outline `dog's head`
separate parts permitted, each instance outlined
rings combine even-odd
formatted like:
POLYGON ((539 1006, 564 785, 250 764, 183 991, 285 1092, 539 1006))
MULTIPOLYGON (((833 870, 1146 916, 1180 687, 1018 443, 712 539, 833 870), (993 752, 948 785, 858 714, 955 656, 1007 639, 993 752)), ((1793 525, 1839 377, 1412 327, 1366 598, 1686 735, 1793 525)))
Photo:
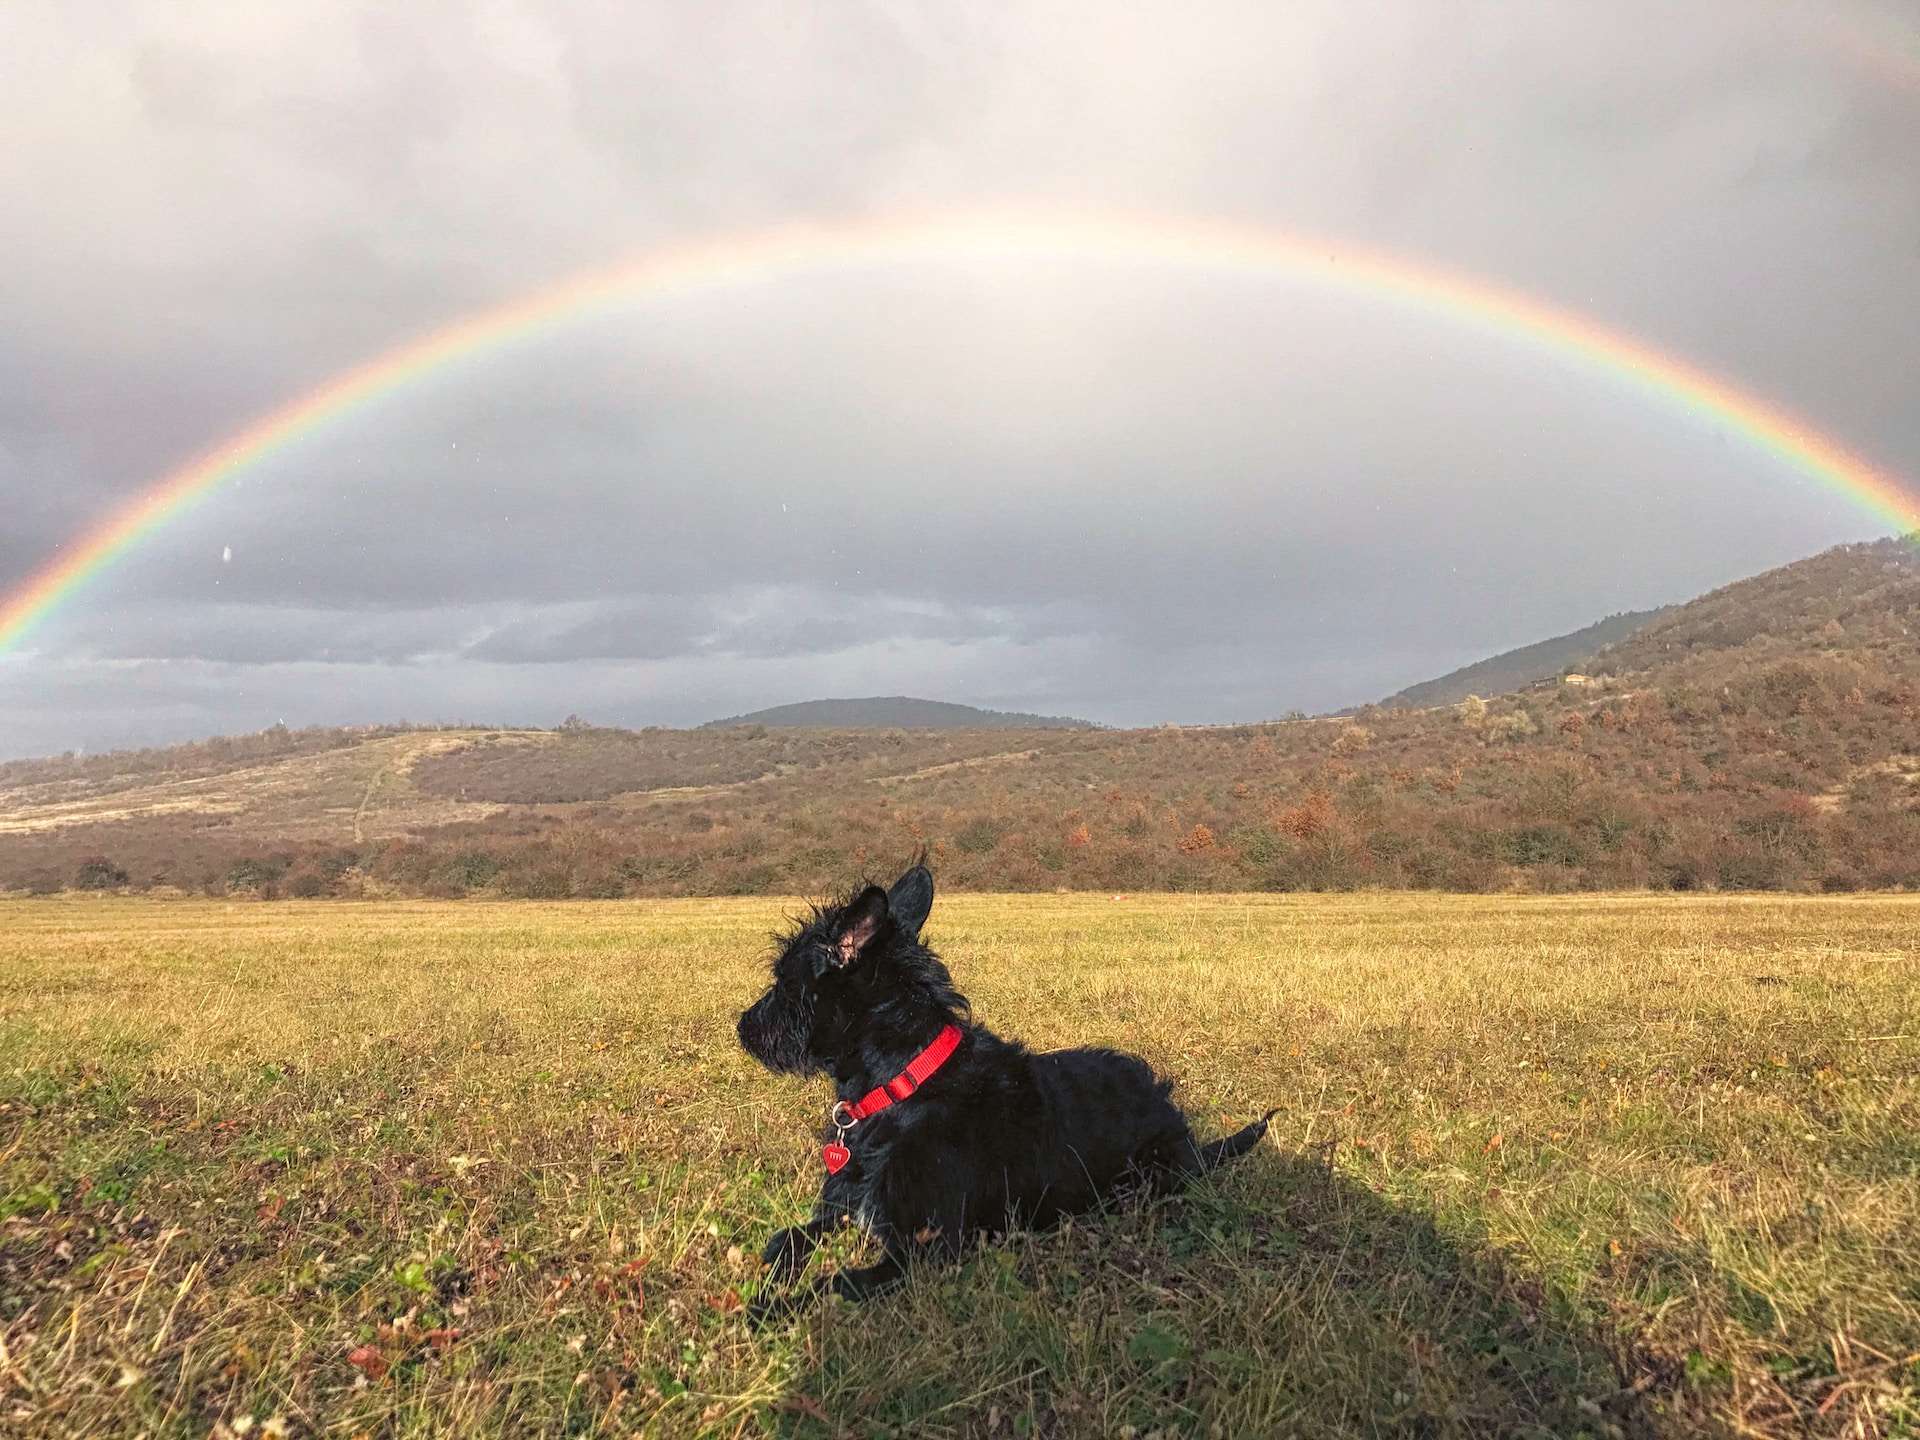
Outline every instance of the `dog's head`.
POLYGON ((742 1048, 774 1072, 803 1074, 831 1069, 836 1059, 854 1053, 878 1031, 914 1025, 936 1012, 951 1016, 965 1008, 944 966, 918 940, 933 901, 933 879, 924 864, 916 864, 887 891, 872 883, 840 901, 815 907, 812 915, 779 939, 771 987, 739 1017, 738 1034, 742 1048))

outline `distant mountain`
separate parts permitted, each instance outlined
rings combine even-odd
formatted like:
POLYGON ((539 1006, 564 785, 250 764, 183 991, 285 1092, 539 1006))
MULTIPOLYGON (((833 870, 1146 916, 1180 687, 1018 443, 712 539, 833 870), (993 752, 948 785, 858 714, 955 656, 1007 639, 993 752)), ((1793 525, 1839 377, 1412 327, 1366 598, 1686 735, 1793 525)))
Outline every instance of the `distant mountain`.
POLYGON ((701 729, 758 724, 773 727, 942 729, 1098 729, 1094 723, 1080 719, 984 709, 961 704, 898 696, 820 699, 777 706, 710 722, 701 729))
POLYGON ((1674 606, 1645 611, 1619 613, 1579 630, 1495 655, 1431 680, 1405 688, 1380 703, 1394 708, 1423 708, 1457 703, 1470 695, 1487 697, 1509 693, 1543 680, 1553 679, 1593 659, 1604 647, 1618 643, 1673 612, 1674 606))

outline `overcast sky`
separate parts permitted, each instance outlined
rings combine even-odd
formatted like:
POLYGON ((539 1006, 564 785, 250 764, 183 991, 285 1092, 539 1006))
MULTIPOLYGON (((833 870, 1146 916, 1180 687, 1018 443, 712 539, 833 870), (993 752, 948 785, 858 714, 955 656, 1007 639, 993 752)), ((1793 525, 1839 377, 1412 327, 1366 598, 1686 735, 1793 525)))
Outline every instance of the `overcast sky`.
MULTIPOLYGON (((149 536, 0 663, 0 755, 139 744, 270 725, 407 719, 678 724, 812 696, 903 693, 1126 723, 1247 719, 1345 705, 1623 609, 1659 604, 1888 526, 1719 425, 1515 339, 1286 275, 1016 254, 1001 262, 844 266, 623 304, 443 369, 306 436, 149 536)), ((1649 0, 1016 5, 215 3, 10 0, 0 40, 0 594, 160 476, 276 405, 431 327, 652 248, 779 223, 1011 205, 1260 221, 1468 274, 1589 315, 1787 407, 1896 474, 1920 474, 1920 22, 1893 0, 1649 0)))

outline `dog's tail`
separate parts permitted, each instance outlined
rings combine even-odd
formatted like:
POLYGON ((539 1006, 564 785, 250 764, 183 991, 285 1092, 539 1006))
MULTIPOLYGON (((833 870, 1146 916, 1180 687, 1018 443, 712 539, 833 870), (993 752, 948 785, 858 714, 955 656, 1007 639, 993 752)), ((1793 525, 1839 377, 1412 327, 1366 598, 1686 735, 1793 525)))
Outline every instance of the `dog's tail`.
POLYGON ((1228 1161, 1235 1159, 1249 1151, 1263 1138, 1274 1115, 1278 1113, 1276 1109, 1267 1112, 1263 1117, 1230 1136, 1210 1143, 1200 1148, 1201 1172, 1205 1173, 1228 1161))

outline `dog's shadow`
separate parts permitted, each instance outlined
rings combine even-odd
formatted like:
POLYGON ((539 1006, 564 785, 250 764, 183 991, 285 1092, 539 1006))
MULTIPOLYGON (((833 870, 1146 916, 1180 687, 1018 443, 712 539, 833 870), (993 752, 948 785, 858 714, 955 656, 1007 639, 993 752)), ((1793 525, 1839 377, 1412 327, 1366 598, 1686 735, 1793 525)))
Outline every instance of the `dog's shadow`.
POLYGON ((1165 1200, 1117 1207, 1059 1230, 980 1247, 958 1266, 920 1268, 905 1289, 858 1306, 833 1301, 799 1324, 812 1330, 776 1418, 783 1435, 1011 1435, 1186 1435, 1640 1435, 1652 1433, 1649 1416, 1601 1337, 1514 1272, 1493 1248, 1450 1241, 1427 1215, 1395 1205, 1329 1165, 1325 1154, 1285 1154, 1267 1144, 1227 1171, 1165 1200))

